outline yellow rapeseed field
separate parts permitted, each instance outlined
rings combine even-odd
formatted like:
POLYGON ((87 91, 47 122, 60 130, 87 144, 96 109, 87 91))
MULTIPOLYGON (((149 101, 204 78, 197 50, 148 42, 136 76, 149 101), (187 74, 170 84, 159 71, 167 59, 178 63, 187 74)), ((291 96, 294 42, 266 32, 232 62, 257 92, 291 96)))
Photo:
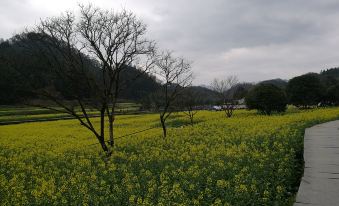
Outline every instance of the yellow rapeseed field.
POLYGON ((300 176, 304 128, 315 124, 339 118, 339 108, 291 111, 284 115, 262 116, 250 111, 237 111, 233 118, 227 119, 222 112, 201 112, 197 114, 195 127, 182 126, 189 122, 182 114, 176 114, 169 123, 168 137, 163 140, 157 114, 119 116, 116 122, 116 137, 153 127, 157 128, 116 140, 117 144, 110 159, 105 161, 100 149, 91 133, 79 125, 76 120, 68 120, 0 126, 0 205, 287 205, 296 190, 297 183, 300 176))

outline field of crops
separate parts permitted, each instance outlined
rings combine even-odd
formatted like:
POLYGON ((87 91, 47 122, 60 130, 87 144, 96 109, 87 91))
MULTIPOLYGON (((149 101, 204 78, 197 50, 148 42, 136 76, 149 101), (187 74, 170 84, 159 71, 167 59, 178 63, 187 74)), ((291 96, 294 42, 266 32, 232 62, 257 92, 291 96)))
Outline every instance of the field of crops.
POLYGON ((93 136, 75 120, 68 120, 0 126, 0 205, 173 205, 288 205, 293 197, 301 174, 301 157, 303 146, 303 132, 306 127, 322 122, 339 118, 339 108, 300 111, 290 110, 286 115, 263 116, 247 111, 236 111, 234 118, 227 119, 222 112, 201 112, 197 114, 195 127, 185 126, 188 121, 182 114, 177 114, 170 120, 167 140, 162 138, 157 114, 139 115, 120 115, 116 121, 116 137, 153 127, 157 128, 138 134, 117 139, 117 145, 111 158, 105 161, 93 136))
MULTIPOLYGON (((0 125, 3 125, 12 123, 34 121, 41 121, 57 119, 67 119, 72 118, 70 115, 52 110, 42 108, 32 107, 5 106, 0 106, 0 125)), ((133 103, 118 103, 116 109, 117 113, 122 114, 139 111, 140 105, 133 103)), ((98 116, 99 112, 96 110, 87 111, 89 115, 98 116)), ((54 109, 62 110, 62 108, 54 107, 54 109)), ((80 108, 76 109, 80 111, 80 108)))

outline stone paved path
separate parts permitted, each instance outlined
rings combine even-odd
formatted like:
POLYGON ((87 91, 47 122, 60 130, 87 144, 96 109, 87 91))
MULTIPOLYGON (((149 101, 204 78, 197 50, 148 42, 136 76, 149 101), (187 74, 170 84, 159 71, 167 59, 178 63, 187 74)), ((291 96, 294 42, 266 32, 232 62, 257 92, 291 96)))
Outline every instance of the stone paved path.
POLYGON ((339 206, 339 121, 334 121, 322 124, 306 129, 304 141, 304 153, 305 167, 304 172, 294 206, 316 205, 319 206, 339 206))

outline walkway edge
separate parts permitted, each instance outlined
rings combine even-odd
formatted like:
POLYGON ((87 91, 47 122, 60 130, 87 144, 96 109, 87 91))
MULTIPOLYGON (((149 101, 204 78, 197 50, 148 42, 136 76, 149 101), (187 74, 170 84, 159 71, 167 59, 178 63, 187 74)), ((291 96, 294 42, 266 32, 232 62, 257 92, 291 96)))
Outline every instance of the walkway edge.
POLYGON ((304 143, 304 159, 305 163, 304 172, 297 195, 296 201, 293 206, 317 205, 320 206, 332 206, 339 205, 339 120, 316 125, 305 130, 304 143))

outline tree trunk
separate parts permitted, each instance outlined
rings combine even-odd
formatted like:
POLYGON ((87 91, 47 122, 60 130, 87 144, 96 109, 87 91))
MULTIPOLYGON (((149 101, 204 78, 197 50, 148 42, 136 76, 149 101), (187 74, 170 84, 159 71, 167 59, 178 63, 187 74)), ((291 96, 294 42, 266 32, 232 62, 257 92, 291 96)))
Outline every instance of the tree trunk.
POLYGON ((232 115, 231 111, 229 110, 231 109, 226 109, 226 117, 230 118, 232 115))
POLYGON ((194 118, 192 114, 190 116, 191 127, 192 126, 194 125, 193 118, 194 118))
POLYGON ((232 117, 234 109, 233 105, 226 105, 226 108, 224 110, 226 114, 226 117, 230 118, 231 117, 232 117))
POLYGON ((113 126, 115 118, 112 113, 110 116, 109 114, 109 137, 110 135, 109 139, 110 137, 109 142, 109 144, 112 148, 114 145, 114 128, 113 126))
POLYGON ((111 155, 111 151, 108 148, 105 142, 105 136, 104 132, 105 124, 105 107, 103 107, 100 112, 100 136, 97 136, 97 137, 102 148, 108 157, 109 156, 111 155))
POLYGON ((103 107, 100 112, 100 135, 103 140, 104 140, 105 135, 104 134, 104 130, 105 126, 104 122, 105 124, 105 107, 103 107))
POLYGON ((160 119, 163 131, 163 137, 166 138, 167 132, 166 126, 165 123, 164 116, 162 115, 160 115, 160 119))
POLYGON ((109 150, 103 138, 102 137, 98 137, 99 141, 99 142, 101 146, 104 151, 104 152, 109 153, 109 150))

